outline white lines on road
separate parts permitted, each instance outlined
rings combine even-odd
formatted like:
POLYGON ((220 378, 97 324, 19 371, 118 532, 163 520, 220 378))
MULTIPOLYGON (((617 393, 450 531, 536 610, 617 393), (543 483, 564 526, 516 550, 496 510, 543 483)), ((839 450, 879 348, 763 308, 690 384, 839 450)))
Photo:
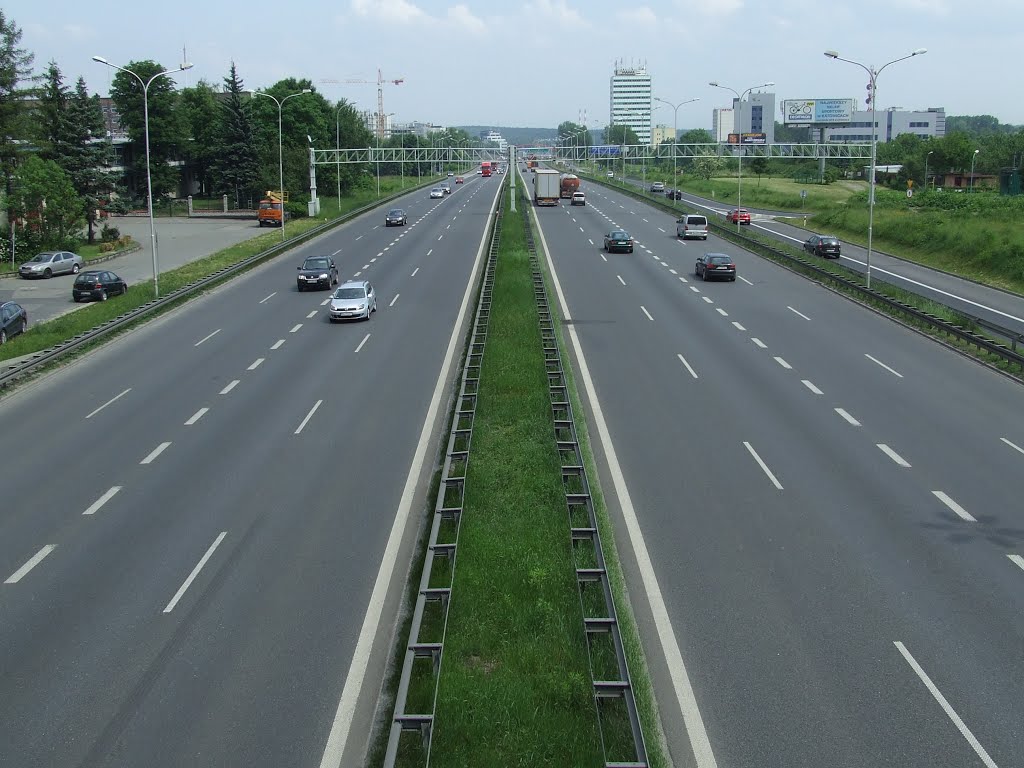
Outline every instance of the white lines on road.
POLYGON ((171 442, 162 442, 149 454, 144 459, 140 461, 140 465, 145 465, 150 464, 171 445, 171 442))
POLYGON ((688 281, 685 277, 680 276, 678 279, 683 283, 685 284, 689 282, 688 281))
MULTIPOLYGON (((378 252, 375 258, 378 258, 384 255, 384 251, 379 251, 381 252, 378 252)), ((368 265, 364 265, 364 269, 368 268, 368 265)))
POLYGON ((131 391, 131 388, 128 388, 123 391, 111 399, 88 414, 85 418, 88 419, 95 415, 131 391))
POLYGON ((327 298, 320 302, 320 306, 326 306, 331 300, 330 296, 327 298))
POLYGON ((210 409, 207 407, 202 407, 187 420, 184 424, 186 426, 191 426, 198 422, 210 409))
POLYGON ((362 271, 356 271, 353 275, 353 277, 359 277, 362 273, 362 271))
POLYGON ((861 423, 850 414, 846 410, 842 408, 837 407, 833 409, 836 413, 846 421, 853 426, 861 426, 861 423))
POLYGON ((626 283, 620 275, 617 275, 617 277, 621 284, 625 287, 626 283))
POLYGON ((749 280, 743 277, 738 275, 738 278, 749 285, 753 286, 753 283, 749 280))
POLYGON ((414 277, 418 272, 420 268, 418 267, 414 269, 415 270, 411 273, 410 277, 414 277))
POLYGON ((362 268, 362 270, 366 270, 369 268, 370 264, 364 264, 362 268))
POLYGON ((910 468, 911 464, 887 445, 879 443, 875 445, 894 462, 898 465, 905 468, 910 468))
POLYGON ((55 549, 57 545, 45 545, 31 558, 10 576, 5 580, 4 584, 16 584, 23 578, 37 565, 55 549))
POLYGON ((759 338, 753 337, 752 336, 751 341, 760 348, 765 349, 767 348, 767 345, 762 342, 759 338))
POLYGON ((377 259, 377 257, 372 257, 370 261, 371 264, 375 263, 377 259))
POLYGON ((792 370, 792 367, 786 360, 779 356, 775 356, 774 358, 777 363, 785 369, 792 370))
POLYGON ((726 317, 728 316, 728 312, 721 308, 716 308, 716 310, 721 316, 726 317))
POLYGON ((589 238, 588 237, 588 241, 591 246, 594 246, 595 244, 593 240, 589 238))
POLYGON ((363 238, 364 236, 365 235, 360 235, 354 239, 357 241, 363 238))
POLYGON ((388 306, 391 307, 396 303, 400 295, 401 294, 396 294, 388 306))
POLYGON ((1014 443, 1005 437, 1001 437, 1000 440, 1010 447, 1023 454, 1024 454, 1024 449, 1014 443))
POLYGON ((1021 555, 1013 554, 1008 554, 1007 557, 1018 566, 1024 571, 1024 559, 1021 555))
POLYGON ((601 257, 607 264, 608 260, 607 258, 602 252, 601 254, 600 253, 601 257))
POLYGON ((901 641, 894 641, 894 645, 945 712, 987 768, 997 768, 996 764, 974 736, 943 695, 901 641))
POLYGON ((91 516, 95 513, 121 490, 123 486, 113 486, 85 510, 82 514, 91 516))
POLYGON ((701 296, 702 300, 709 304, 713 304, 713 299, 707 296, 701 296))
POLYGON ((273 350, 279 349, 285 342, 285 340, 284 339, 280 339, 272 345, 270 349, 273 350))
POLYGON ((782 490, 783 486, 779 482, 775 476, 760 457, 750 443, 744 440, 744 445, 748 451, 771 481, 777 489, 782 490))
POLYGON ((688 371, 695 380, 699 377, 695 371, 683 356, 682 354, 677 354, 677 356, 680 361, 686 367, 688 371))
POLYGON ((219 395, 226 395, 237 386, 240 382, 240 380, 233 380, 220 391, 219 395))
POLYGON ((823 392, 809 380, 805 379, 800 381, 806 387, 815 395, 823 395, 823 392))
POLYGON ((695 293, 700 293, 700 289, 698 287, 694 286, 689 286, 691 291, 695 293))
POLYGON ((649 222, 646 218, 642 218, 642 221, 645 223, 649 223, 649 222))
POLYGON ((932 491, 933 495, 947 507, 965 521, 972 522, 977 522, 975 518, 944 492, 936 490, 932 491))
POLYGON ((371 334, 367 333, 356 348, 354 353, 358 353, 363 347, 369 338, 371 334))
POLYGON ((665 232, 667 231, 660 227, 658 227, 658 230, 663 233, 667 233, 665 232))
POLYGON ((194 347, 198 347, 206 341, 218 334, 222 329, 217 329, 205 337, 194 344, 194 347))
POLYGON ((338 255, 341 251, 342 249, 340 248, 336 250, 331 254, 332 257, 338 255))
POLYGON ((301 329, 302 325, 300 322, 299 324, 297 324, 291 328, 290 333, 295 333, 300 329, 301 329))
POLYGON ((316 402, 293 433, 297 435, 300 434, 309 421, 323 402, 322 399, 316 402))
POLYGON ((223 540, 227 536, 227 531, 222 531, 214 541, 164 609, 162 613, 170 613, 174 608, 223 540))
POLYGON ((671 268, 669 268, 670 273, 674 275, 678 275, 678 273, 675 269, 671 268))
POLYGON ((579 227, 579 228, 579 229, 581 233, 586 231, 582 228, 582 226, 579 227))
POLYGON ((742 331, 746 331, 745 327, 737 321, 733 321, 732 324, 737 330, 742 331))
POLYGON ((896 376, 900 378, 903 378, 902 374, 898 373, 897 371, 883 363, 869 354, 865 353, 865 357, 896 376))
POLYGON ((317 313, 317 310, 314 310, 307 314, 306 318, 309 319, 313 318, 317 313))
POLYGON ((802 313, 791 306, 787 305, 787 309, 804 319, 810 322, 810 318, 802 313))
POLYGON ((446 226, 446 230, 450 229, 451 224, 449 224, 446 226))
POLYGON ((434 249, 429 249, 426 255, 426 256, 430 256, 432 254, 432 250, 434 249))
POLYGON ((261 357, 256 359, 253 363, 251 363, 247 370, 252 371, 259 367, 266 359, 261 357))
POLYGON ((437 238, 438 240, 439 241, 443 238, 443 234, 442 234, 437 238))
POLYGON ((653 317, 651 315, 647 309, 642 305, 641 304, 641 309, 650 321, 654 321, 653 317))

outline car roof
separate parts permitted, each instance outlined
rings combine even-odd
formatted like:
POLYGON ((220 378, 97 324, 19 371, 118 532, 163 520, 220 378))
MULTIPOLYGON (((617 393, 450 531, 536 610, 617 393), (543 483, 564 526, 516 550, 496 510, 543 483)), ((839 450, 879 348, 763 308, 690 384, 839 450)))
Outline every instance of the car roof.
POLYGON ((720 252, 707 252, 703 255, 706 257, 723 257, 729 259, 733 258, 727 254, 720 252))
POLYGON ((628 232, 626 230, 620 229, 614 229, 609 232, 609 235, 623 234, 628 236, 628 232))
POLYGON ((398 208, 393 208, 389 210, 389 213, 402 213, 404 209, 398 208))
POLYGON ((348 280, 341 284, 338 288, 364 288, 369 285, 368 281, 360 280, 348 280))
POLYGON ((83 270, 79 272, 79 277, 91 275, 97 275, 110 270, 98 270, 94 269, 92 270, 83 270))

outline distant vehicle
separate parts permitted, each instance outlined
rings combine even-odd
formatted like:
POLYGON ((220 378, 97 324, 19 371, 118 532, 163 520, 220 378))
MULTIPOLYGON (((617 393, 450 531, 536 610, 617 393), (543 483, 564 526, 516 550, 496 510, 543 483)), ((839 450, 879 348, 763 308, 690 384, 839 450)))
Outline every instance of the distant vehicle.
POLYGON ((479 167, 476 171, 477 176, 478 175, 482 175, 482 171, 479 167))
POLYGON ((55 275, 62 274, 77 274, 84 265, 83 258, 74 253, 65 251, 53 251, 40 253, 28 261, 20 265, 18 273, 21 278, 50 278, 55 275))
POLYGON ((443 194, 451 194, 452 190, 451 185, 447 183, 444 184, 440 186, 443 192, 443 194))
POLYGON ((333 258, 326 256, 312 256, 305 259, 302 265, 298 266, 297 287, 299 292, 304 291, 307 287, 314 288, 324 287, 329 288, 339 282, 339 274, 333 258))
POLYGON ((464 177, 462 176, 459 176, 455 177, 455 183, 458 184, 463 184, 464 182, 464 177))
POLYGON ((707 240, 708 234, 708 222, 706 216, 697 214, 688 214, 680 217, 676 223, 676 232, 677 236, 685 239, 696 238, 707 240))
POLYGON ((580 181, 578 177, 572 174, 566 174, 561 177, 560 186, 560 197, 564 198, 571 199, 574 193, 579 189, 580 181))
POLYGON ((580 205, 585 206, 586 202, 585 193, 581 192, 576 192, 572 194, 571 203, 572 206, 580 205))
POLYGON ((676 200, 680 200, 683 198, 683 194, 681 190, 677 189, 666 189, 665 194, 667 198, 676 200))
POLYGON ((813 254, 825 258, 830 258, 839 259, 841 254, 841 243, 837 237, 830 235, 811 235, 804 244, 804 249, 813 254))
POLYGON ((407 215, 403 209, 396 208, 388 211, 386 218, 386 227, 403 225, 407 225, 407 215))
POLYGON ((731 223, 747 224, 747 225, 751 224, 751 216, 749 210, 740 208, 741 209, 734 209, 727 214, 725 219, 731 223))
POLYGON ((488 161, 483 161, 480 165, 480 171, 482 176, 487 177, 491 176, 492 164, 488 161))
POLYGON ((607 175, 608 178, 614 178, 614 172, 612 171, 608 171, 606 175, 607 175))
POLYGON ((0 302, 0 345, 4 344, 13 336, 24 333, 27 328, 27 312, 22 306, 12 301, 0 302))
POLYGON ((442 198, 444 197, 444 190, 440 187, 435 187, 430 190, 429 196, 431 199, 442 198))
POLYGON ((630 234, 624 230, 612 230, 604 236, 603 244, 604 250, 610 253, 619 250, 631 253, 635 250, 633 240, 630 234))
POLYGON ((559 172, 553 169, 539 168, 535 170, 533 202, 537 206, 553 206, 558 205, 560 198, 560 185, 559 172))
POLYGON ((268 190, 265 198, 260 201, 257 215, 259 226, 282 226, 282 217, 287 214, 284 210, 284 204, 288 199, 287 193, 272 190, 268 190))
POLYGON ((332 296, 329 309, 329 320, 333 323, 339 320, 350 319, 362 319, 369 320, 372 312, 377 311, 376 297, 373 287, 368 281, 355 281, 348 281, 337 288, 332 296))
POLYGON ((650 191, 653 193, 664 193, 665 189, 664 183, 660 182, 655 182, 651 184, 650 191))
POLYGON ((448 177, 450 177, 454 176, 454 173, 452 171, 448 171, 447 174, 448 177))
POLYGON ((696 261, 694 274, 705 281, 712 279, 723 279, 731 281, 736 281, 736 266, 732 258, 726 254, 718 253, 706 253, 696 261))
POLYGON ((104 270, 90 270, 81 272, 75 279, 72 289, 72 297, 75 302, 86 300, 106 301, 108 297, 126 293, 128 287, 126 282, 112 271, 104 270))

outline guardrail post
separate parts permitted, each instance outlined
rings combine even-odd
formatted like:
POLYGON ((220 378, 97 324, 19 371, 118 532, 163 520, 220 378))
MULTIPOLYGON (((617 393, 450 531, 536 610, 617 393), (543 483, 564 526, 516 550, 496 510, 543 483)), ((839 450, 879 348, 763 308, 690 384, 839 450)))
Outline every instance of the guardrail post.
POLYGON ((187 199, 187 214, 190 218, 193 214, 193 199, 192 195, 188 195, 186 201, 187 199))

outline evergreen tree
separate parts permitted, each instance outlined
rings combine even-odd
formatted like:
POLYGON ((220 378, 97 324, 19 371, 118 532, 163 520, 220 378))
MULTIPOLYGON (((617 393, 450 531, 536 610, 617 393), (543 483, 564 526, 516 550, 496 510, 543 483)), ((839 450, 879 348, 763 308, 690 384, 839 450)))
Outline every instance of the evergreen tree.
POLYGON ((67 110, 71 127, 65 157, 56 159, 70 178, 74 188, 81 199, 83 217, 87 223, 89 244, 93 243, 99 208, 104 206, 114 188, 116 175, 109 170, 113 157, 112 147, 105 134, 105 126, 98 95, 89 96, 84 79, 80 77, 68 102, 67 110))
POLYGON ((35 118, 32 123, 36 133, 36 140, 40 148, 40 156, 49 160, 56 160, 65 154, 68 137, 73 128, 68 123, 68 113, 69 91, 64 82, 60 68, 55 61, 51 61, 43 76, 43 82, 35 109, 35 118))
POLYGON ((24 83, 30 80, 34 56, 19 46, 23 31, 0 10, 0 172, 3 176, 4 190, 7 197, 9 218, 11 218, 10 196, 17 157, 17 139, 25 136, 24 83))
POLYGON ((184 146, 184 158, 200 194, 207 197, 212 191, 210 186, 213 162, 216 156, 219 123, 218 106, 212 85, 201 79, 194 87, 182 89, 179 96, 179 107, 188 132, 188 140, 184 146))
POLYGON ((223 79, 227 95, 220 103, 217 127, 217 151, 212 166, 212 173, 215 189, 233 197, 236 205, 240 206, 244 197, 254 192, 259 172, 257 150, 254 141, 254 132, 251 118, 243 100, 244 87, 243 82, 238 76, 235 64, 232 60, 228 76, 223 79))

